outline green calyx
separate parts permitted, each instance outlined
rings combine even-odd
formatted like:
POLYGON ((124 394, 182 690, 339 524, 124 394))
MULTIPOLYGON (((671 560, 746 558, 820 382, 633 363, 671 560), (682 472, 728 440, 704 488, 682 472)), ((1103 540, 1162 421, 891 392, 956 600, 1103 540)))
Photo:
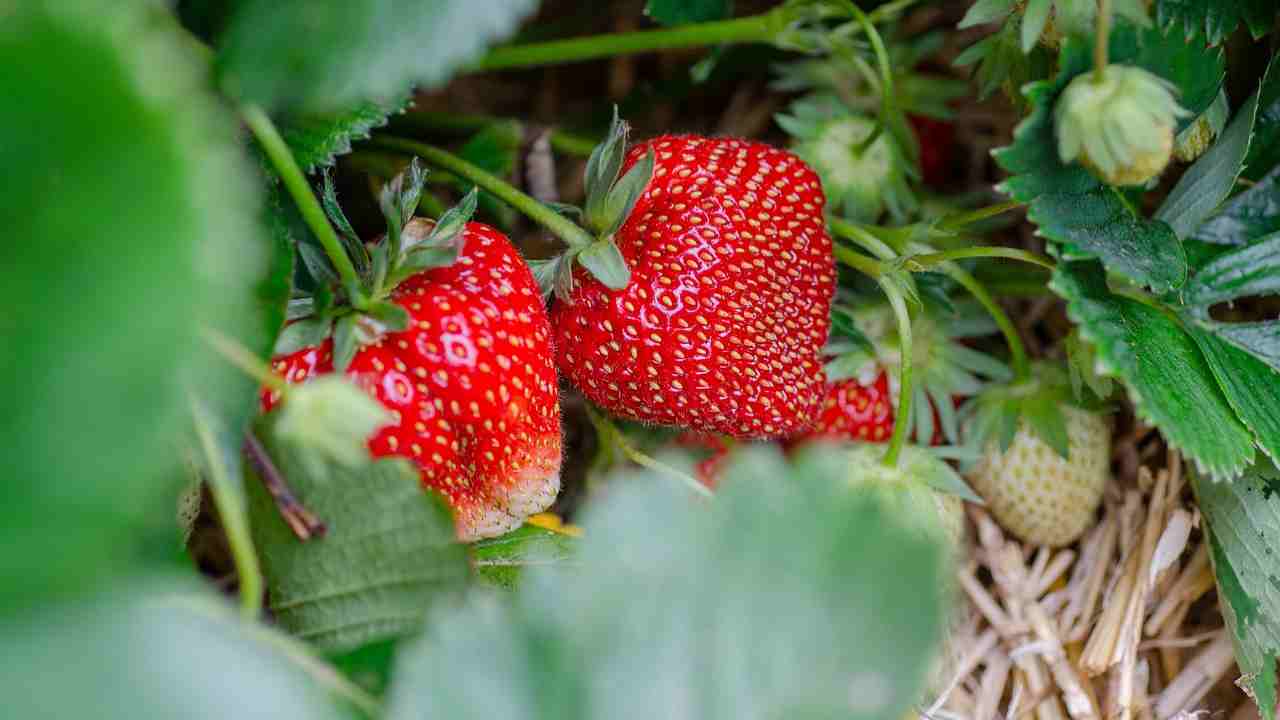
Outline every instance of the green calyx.
POLYGON ((917 203, 907 183, 907 163, 904 155, 891 135, 875 119, 851 111, 832 96, 805 97, 791 104, 790 113, 774 116, 777 123, 794 138, 790 149, 817 172, 830 203, 843 215, 860 222, 875 222, 886 209, 895 219, 904 220, 917 203))
MULTIPOLYGON (((935 538, 945 545, 955 546, 963 535, 963 512, 960 499, 982 504, 982 500, 947 462, 926 448, 913 445, 903 445, 898 463, 891 467, 882 463, 883 444, 854 443, 839 455, 846 466, 846 479, 852 491, 876 495, 922 535, 935 538)), ((830 448, 818 443, 813 452, 831 452, 830 448)))
POLYGON ((1024 381, 992 386, 968 402, 960 411, 966 446, 976 458, 990 445, 995 444, 1002 453, 1010 448, 1019 429, 1024 427, 1065 459, 1069 459, 1069 444, 1067 420, 1062 409, 1070 405, 1091 412, 1101 412, 1104 406, 1099 400, 1087 401, 1073 392, 1072 382, 1066 369, 1056 364, 1038 363, 1033 367, 1032 377, 1024 381))
POLYGON ((651 149, 623 175, 621 171, 625 156, 629 126, 620 119, 616 109, 608 136, 591 152, 584 174, 585 202, 581 211, 571 206, 557 206, 558 211, 580 213, 582 222, 593 239, 589 241, 571 242, 568 250, 554 258, 530 261, 530 265, 545 297, 553 293, 563 302, 570 302, 574 285, 573 272, 575 265, 579 265, 612 291, 626 288, 630 280, 630 270, 615 240, 615 236, 627 220, 652 177, 656 159, 651 149))
POLYGON ((344 371, 358 349, 387 333, 405 330, 411 321, 407 311, 389 299, 393 290, 406 279, 430 269, 452 265, 462 253, 466 225, 476 209, 477 191, 473 188, 456 206, 443 213, 437 221, 414 217, 426 180, 426 173, 415 157, 406 170, 385 185, 379 195, 379 204, 386 221, 386 233, 367 245, 358 236, 339 205, 332 179, 326 171, 321 203, 359 277, 359 287, 352 293, 342 284, 328 257, 318 248, 305 241, 297 243, 300 256, 315 286, 310 294, 290 300, 289 325, 282 331, 274 350, 275 354, 287 354, 319 343, 332 334, 334 341, 334 367, 339 372, 344 371))
POLYGON ((1189 113, 1176 102, 1174 85, 1147 71, 1134 66, 1109 65, 1100 73, 1083 73, 1071 81, 1058 100, 1054 112, 1060 160, 1065 163, 1078 159, 1100 179, 1111 185, 1136 185, 1145 183, 1159 175, 1167 164, 1173 149, 1173 132, 1179 118, 1189 113))

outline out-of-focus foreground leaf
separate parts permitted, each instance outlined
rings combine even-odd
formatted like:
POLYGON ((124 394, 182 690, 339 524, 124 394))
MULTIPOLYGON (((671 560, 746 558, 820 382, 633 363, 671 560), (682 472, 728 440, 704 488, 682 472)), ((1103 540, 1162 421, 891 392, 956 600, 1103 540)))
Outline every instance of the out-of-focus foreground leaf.
POLYGON ((811 454, 791 468, 772 450, 748 453, 727 477, 709 508, 659 478, 643 476, 618 480, 610 496, 588 514, 578 570, 529 568, 511 605, 481 595, 463 608, 437 614, 425 637, 404 652, 389 694, 389 716, 395 720, 430 717, 568 720, 646 718, 718 720, 745 718, 899 718, 919 691, 928 657, 940 631, 945 583, 941 550, 891 512, 874 496, 853 490, 839 453, 811 454))

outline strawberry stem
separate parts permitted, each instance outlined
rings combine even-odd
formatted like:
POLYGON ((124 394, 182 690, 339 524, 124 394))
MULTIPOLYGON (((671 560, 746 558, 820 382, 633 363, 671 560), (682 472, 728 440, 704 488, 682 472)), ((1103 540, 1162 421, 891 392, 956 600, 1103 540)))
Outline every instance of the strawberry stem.
POLYGON ((1108 63, 1109 38, 1111 26, 1111 5, 1110 0, 1098 0, 1098 10, 1094 52, 1094 69, 1093 82, 1102 83, 1105 77, 1105 69, 1108 63))
POLYGON ((591 244, 595 239, 577 225, 536 199, 522 192, 504 180, 461 158, 440 148, 416 141, 396 137, 380 136, 371 141, 375 146, 415 154, 426 162, 475 184, 518 210, 556 235, 572 248, 582 248, 591 244))
POLYGON ((263 577, 248 525, 244 497, 240 486, 224 463, 224 457, 217 445, 207 412, 193 399, 191 405, 194 428, 208 474, 208 486, 221 520, 238 578, 241 609, 241 615, 248 620, 256 620, 262 611, 263 577))
POLYGON ((1004 337, 1010 351, 1012 368, 1017 382, 1030 378, 1030 365, 1026 350, 1018 331, 1003 308, 989 292, 985 286, 966 270, 951 262, 941 264, 941 270, 969 292, 989 313, 1004 337))
POLYGON ((864 274, 874 279, 879 278, 883 272, 883 264, 879 261, 861 254, 841 245, 833 245, 833 253, 839 261, 864 274))
POLYGON ((363 299, 360 278, 345 249, 332 227, 291 151, 266 113, 256 105, 245 105, 240 109, 241 116, 261 146, 295 203, 303 219, 319 241, 343 282, 353 306, 359 306, 363 299))
POLYGON ((203 328, 203 334, 206 342, 225 359, 248 376, 269 389, 282 395, 288 393, 288 382, 271 371, 270 367, 237 341, 211 328, 203 328))
POLYGON ((956 260, 978 258, 1000 258, 1016 260, 1040 266, 1052 271, 1056 266, 1052 260, 1040 254, 1016 248, 1001 246, 975 246, 928 253, 907 256, 908 266, 912 271, 924 271, 940 264, 956 260))
POLYGON ((899 350, 901 357, 899 380, 898 404, 893 429, 883 461, 884 465, 890 467, 896 466, 909 431, 913 397, 912 378, 913 355, 911 323, 910 315, 905 301, 898 287, 886 277, 882 277, 877 280, 887 297, 898 324, 899 350))
POLYGON ((625 436, 608 417, 587 403, 586 410, 589 419, 600 437, 602 447, 607 445, 616 447, 632 462, 677 480, 696 494, 708 498, 714 497, 712 491, 690 475, 653 458, 632 446, 625 436))
POLYGON ((670 28, 607 34, 496 48, 476 62, 472 69, 478 71, 489 71, 567 63, 654 51, 724 44, 765 43, 774 41, 795 21, 804 16, 804 9, 788 4, 762 14, 734 19, 693 24, 670 28))
POLYGON ((1015 201, 1007 201, 948 216, 939 220, 936 227, 941 230, 950 231, 956 231, 973 224, 1021 207, 1022 203, 1015 201))
MULTIPOLYGON (((434 133, 452 136, 467 136, 495 125, 512 124, 519 128, 520 134, 525 136, 530 127, 518 120, 477 114, 458 114, 426 111, 410 113, 396 118, 392 121, 392 130, 403 130, 415 133, 434 133)), ((554 151, 586 159, 601 139, 554 128, 550 129, 549 141, 554 151)))
POLYGON ((893 260, 897 258, 898 254, 893 248, 883 241, 857 225, 846 220, 834 217, 828 217, 828 223, 834 234, 858 244, 880 260, 893 260))

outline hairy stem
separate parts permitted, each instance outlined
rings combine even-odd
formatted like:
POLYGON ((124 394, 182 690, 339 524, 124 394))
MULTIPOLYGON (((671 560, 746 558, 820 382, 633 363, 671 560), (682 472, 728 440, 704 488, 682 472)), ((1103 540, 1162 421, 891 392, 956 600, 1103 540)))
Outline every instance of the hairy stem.
POLYGON ((855 243, 866 250, 874 256, 882 260, 893 260, 898 256, 897 252, 886 243, 857 225, 846 220, 834 217, 828 217, 828 223, 834 234, 855 243))
MULTIPOLYGON (((511 123, 519 126, 522 133, 527 130, 527 126, 517 120, 477 114, 459 114, 436 112, 415 112, 398 117, 392 121, 392 129, 420 133, 436 133, 448 135, 468 135, 485 129, 496 124, 511 123)), ((601 139, 552 127, 550 131, 549 142, 555 151, 572 156, 587 158, 601 139)))
POLYGON ((898 288, 886 278, 882 277, 879 282, 888 299, 897 321, 901 361, 899 377, 899 402, 890 441, 883 460, 883 464, 890 467, 896 466, 909 431, 913 395, 912 378, 913 355, 911 321, 907 305, 898 288))
POLYGON ((454 174, 476 185, 507 203, 556 235, 571 247, 580 248, 590 244, 595 239, 579 226, 532 197, 522 192, 504 180, 461 158, 440 148, 416 141, 393 137, 380 136, 371 141, 376 146, 417 155, 429 164, 454 174))
POLYGON ((1007 201, 1007 202, 995 204, 945 217, 938 222, 937 227, 942 230, 955 231, 981 221, 1007 212, 1022 206, 1022 203, 1015 201, 1007 201))
POLYGON ((883 267, 881 262, 861 254, 841 245, 833 245, 833 252, 837 260, 860 272, 874 279, 879 278, 883 272, 883 267))
POLYGON ((624 435, 608 417, 589 404, 585 407, 589 419, 602 439, 601 445, 614 445, 632 462, 667 476, 676 480, 696 494, 708 498, 714 497, 712 491, 696 479, 679 470, 653 458, 631 445, 624 435))
POLYGON ((268 116, 262 109, 254 105, 246 105, 241 108, 241 116, 263 149, 298 208, 303 219, 321 244, 341 279, 355 306, 362 300, 361 281, 344 247, 329 222, 320 203, 315 197, 307 180, 289 148, 268 116))
POLYGON ((661 50, 730 44, 771 42, 799 16, 795 7, 782 6, 766 13, 735 19, 693 24, 670 28, 598 35, 536 43, 495 48, 473 65, 472 70, 486 71, 533 67, 574 62, 661 50))

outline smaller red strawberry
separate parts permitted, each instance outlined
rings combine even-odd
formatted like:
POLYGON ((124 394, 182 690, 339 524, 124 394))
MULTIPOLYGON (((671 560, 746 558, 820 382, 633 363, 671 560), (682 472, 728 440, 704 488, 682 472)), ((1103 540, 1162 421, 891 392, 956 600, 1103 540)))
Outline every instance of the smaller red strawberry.
POLYGON ((872 382, 866 383, 856 377, 829 383, 828 390, 821 413, 815 426, 803 435, 805 439, 824 437, 874 442, 887 441, 892 432, 895 411, 890 393, 889 375, 880 371, 872 382))

